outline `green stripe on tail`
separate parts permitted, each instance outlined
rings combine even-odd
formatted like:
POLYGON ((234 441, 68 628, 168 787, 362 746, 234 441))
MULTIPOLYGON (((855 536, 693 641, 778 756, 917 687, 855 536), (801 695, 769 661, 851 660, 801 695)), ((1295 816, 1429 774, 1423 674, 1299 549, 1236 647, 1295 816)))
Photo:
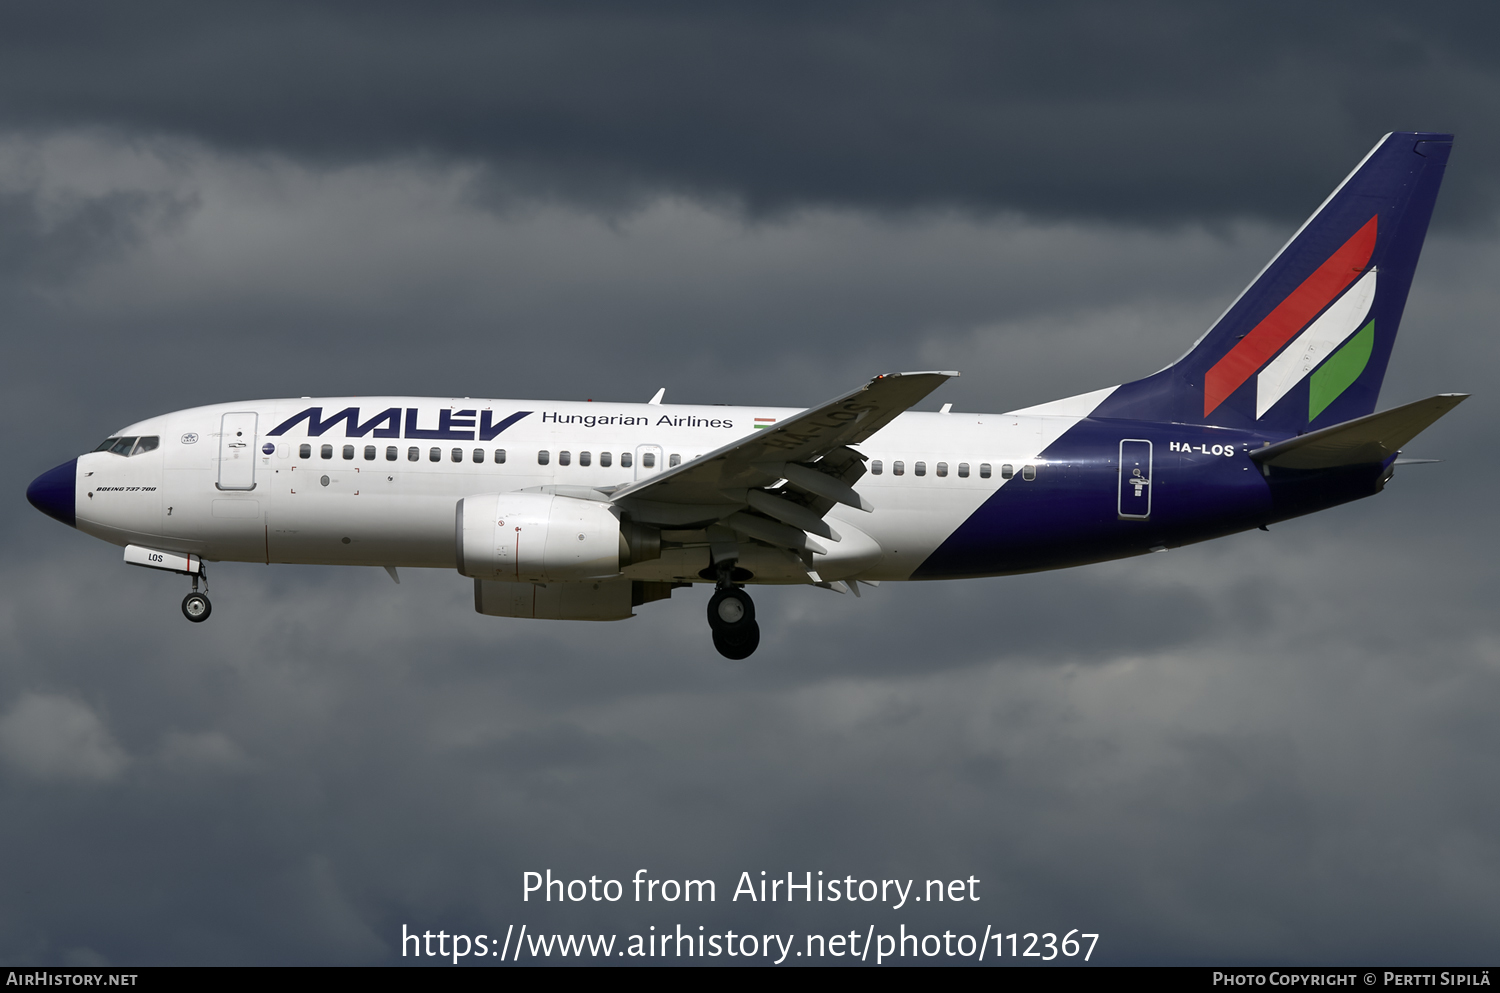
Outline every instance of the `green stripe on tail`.
POLYGON ((1310 383, 1308 420, 1312 421, 1348 388, 1355 382, 1367 366, 1373 351, 1374 340, 1373 319, 1311 375, 1310 383))

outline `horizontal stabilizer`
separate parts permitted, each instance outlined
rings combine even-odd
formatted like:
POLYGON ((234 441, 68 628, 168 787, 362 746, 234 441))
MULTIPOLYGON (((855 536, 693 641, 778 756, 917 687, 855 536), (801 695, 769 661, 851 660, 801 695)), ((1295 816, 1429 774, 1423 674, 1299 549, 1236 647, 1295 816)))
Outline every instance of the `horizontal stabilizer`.
POLYGON ((1307 470, 1380 463, 1393 456, 1407 443, 1466 398, 1468 394, 1444 394, 1344 422, 1250 452, 1251 458, 1261 464, 1279 468, 1307 470))

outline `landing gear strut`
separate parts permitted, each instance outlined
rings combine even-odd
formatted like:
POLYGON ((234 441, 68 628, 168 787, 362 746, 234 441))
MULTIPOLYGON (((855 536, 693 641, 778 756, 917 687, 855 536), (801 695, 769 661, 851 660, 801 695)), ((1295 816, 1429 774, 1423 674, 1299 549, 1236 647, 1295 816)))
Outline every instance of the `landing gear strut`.
POLYGON ((198 574, 192 574, 193 590, 183 599, 181 608, 186 619, 197 624, 206 620, 210 616, 212 608, 211 603, 207 595, 206 573, 205 572, 203 592, 199 592, 198 574))
POLYGON ((734 585, 731 581, 733 562, 721 568, 716 590, 708 604, 707 614, 715 648, 725 657, 734 660, 741 660, 750 656, 759 647, 760 633, 756 621, 753 601, 742 587, 734 585))

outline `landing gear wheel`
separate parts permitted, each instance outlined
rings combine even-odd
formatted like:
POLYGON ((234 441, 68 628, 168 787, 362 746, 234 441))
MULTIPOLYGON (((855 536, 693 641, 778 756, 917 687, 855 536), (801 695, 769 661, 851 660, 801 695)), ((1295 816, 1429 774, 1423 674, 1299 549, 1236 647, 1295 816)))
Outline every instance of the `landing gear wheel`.
POLYGON ((759 644, 760 636, 758 625, 753 620, 734 632, 715 630, 713 634, 713 644, 722 656, 732 660, 743 660, 753 654, 759 644))
POLYGON ((181 608, 184 615, 191 622, 200 623, 208 618, 211 612, 211 604, 207 596, 198 592, 192 592, 186 596, 182 602, 181 608))
POLYGON ((715 633, 736 633, 748 626, 754 626, 755 616, 753 601, 743 589, 731 587, 717 590, 713 595, 708 605, 707 612, 709 625, 715 633))

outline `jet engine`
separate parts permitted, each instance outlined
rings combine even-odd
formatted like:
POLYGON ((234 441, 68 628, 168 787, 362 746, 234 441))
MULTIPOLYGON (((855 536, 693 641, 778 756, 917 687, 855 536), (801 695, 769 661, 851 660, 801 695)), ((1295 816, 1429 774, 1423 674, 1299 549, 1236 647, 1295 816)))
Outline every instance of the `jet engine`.
POLYGON ((456 547, 459 573, 478 579, 518 582, 564 582, 617 576, 625 565, 660 557, 660 531, 621 520, 610 503, 540 492, 473 494, 459 501, 456 508, 456 547))

